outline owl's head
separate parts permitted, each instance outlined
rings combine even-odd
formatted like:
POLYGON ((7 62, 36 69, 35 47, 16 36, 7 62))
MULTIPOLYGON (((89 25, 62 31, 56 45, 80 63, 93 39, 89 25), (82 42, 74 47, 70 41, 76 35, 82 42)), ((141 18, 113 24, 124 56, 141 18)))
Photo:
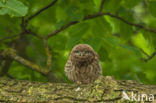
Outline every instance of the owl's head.
POLYGON ((79 44, 75 46, 72 50, 70 55, 72 59, 78 61, 78 62, 81 61, 89 61, 93 59, 94 57, 95 59, 96 54, 93 49, 92 47, 87 44, 79 44))

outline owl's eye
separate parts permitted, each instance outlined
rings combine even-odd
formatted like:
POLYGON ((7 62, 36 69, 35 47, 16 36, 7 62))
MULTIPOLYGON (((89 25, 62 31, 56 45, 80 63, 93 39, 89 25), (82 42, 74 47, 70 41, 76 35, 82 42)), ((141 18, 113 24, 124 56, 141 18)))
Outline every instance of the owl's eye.
POLYGON ((79 51, 74 51, 74 53, 79 53, 79 51))
POLYGON ((86 54, 89 54, 91 52, 89 51, 85 51, 86 54))

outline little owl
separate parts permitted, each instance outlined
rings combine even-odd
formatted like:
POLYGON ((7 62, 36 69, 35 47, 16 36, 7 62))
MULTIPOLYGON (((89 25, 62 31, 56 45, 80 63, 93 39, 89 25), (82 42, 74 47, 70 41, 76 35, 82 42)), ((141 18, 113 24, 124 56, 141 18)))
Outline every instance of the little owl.
POLYGON ((65 66, 65 72, 68 78, 73 81, 77 83, 87 84, 90 83, 94 82, 102 73, 101 66, 100 68, 98 56, 96 52, 94 51, 92 47, 86 44, 79 44, 77 45, 73 48, 71 52, 68 60, 65 66))

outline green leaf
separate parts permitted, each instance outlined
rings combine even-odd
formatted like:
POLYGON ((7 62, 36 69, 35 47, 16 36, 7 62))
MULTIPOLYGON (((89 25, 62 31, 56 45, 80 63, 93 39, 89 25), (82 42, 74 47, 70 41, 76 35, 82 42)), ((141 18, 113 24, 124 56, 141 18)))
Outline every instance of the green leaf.
POLYGON ((1 2, 5 4, 6 2, 6 0, 1 0, 1 2))
POLYGON ((78 43, 80 43, 83 36, 87 34, 85 33, 87 33, 89 29, 89 25, 86 23, 81 23, 76 26, 71 27, 71 30, 70 28, 69 33, 70 37, 67 43, 67 47, 71 48, 72 47, 78 43))
POLYGON ((109 61, 110 60, 108 50, 105 49, 104 46, 100 46, 102 47, 100 48, 98 53, 99 55, 99 57, 101 61, 105 61, 108 60, 109 61))
POLYGON ((133 31, 132 26, 129 25, 122 22, 121 21, 119 26, 120 28, 120 35, 123 39, 128 40, 129 40, 131 35, 132 35, 132 29, 133 31))
POLYGON ((105 38, 105 40, 106 40, 115 46, 123 48, 129 50, 133 52, 139 57, 141 57, 141 53, 139 49, 135 47, 130 46, 122 43, 121 40, 117 39, 119 38, 114 38, 110 37, 112 38, 105 38))
POLYGON ((94 48, 95 51, 99 51, 100 48, 102 44, 101 42, 101 38, 95 37, 96 36, 92 37, 87 36, 89 37, 85 40, 84 39, 84 43, 86 43, 90 45, 94 48))
POLYGON ((18 79, 27 80, 39 81, 46 82, 46 78, 42 75, 37 72, 33 71, 33 70, 22 65, 21 64, 14 61, 11 65, 9 70, 8 73, 12 76, 18 79))
POLYGON ((57 29, 61 28, 62 24, 63 26, 64 20, 62 20, 58 22, 55 24, 56 29, 57 29))
POLYGON ((23 4, 22 2, 15 0, 7 0, 6 3, 3 3, 3 1, 0 1, 0 7, 1 7, 0 11, 0 15, 4 15, 7 14, 11 16, 12 17, 18 17, 25 16, 27 13, 28 7, 23 4))
POLYGON ((98 9, 100 7, 101 1, 102 0, 93 0, 95 4, 97 7, 98 9))
POLYGON ((0 49, 6 49, 8 46, 4 44, 1 44, 0 47, 0 49))
POLYGON ((129 9, 134 7, 135 6, 140 2, 142 1, 140 0, 123 0, 122 3, 122 4, 125 8, 129 8, 129 9))
POLYGON ((150 13, 154 16, 156 16, 156 9, 155 11, 156 5, 156 1, 149 1, 148 8, 150 13))
POLYGON ((155 44, 154 46, 155 42, 154 44, 156 38, 155 34, 154 34, 147 32, 143 31, 139 33, 138 33, 135 35, 134 35, 132 39, 134 44, 136 45, 136 47, 140 48, 149 55, 150 55, 156 50, 154 48, 155 44))
POLYGON ((103 9, 107 12, 115 12, 120 6, 121 0, 106 0, 104 4, 104 5, 103 9))
POLYGON ((112 28, 110 24, 111 23, 108 23, 104 17, 98 17, 100 18, 95 18, 97 19, 92 20, 92 34, 94 34, 97 38, 97 36, 102 37, 106 36, 111 34, 112 30, 112 28))
MULTIPOLYGON (((118 30, 118 32, 119 32, 122 39, 125 40, 129 40, 133 32, 133 27, 131 25, 127 24, 126 23, 119 20, 113 20, 113 21, 115 25, 116 30, 118 30)), ((119 15, 126 20, 130 22, 134 22, 134 19, 132 14, 131 11, 122 7, 118 10, 120 10, 119 15)))
POLYGON ((83 15, 85 15, 79 10, 81 9, 75 6, 74 8, 74 6, 70 6, 66 11, 66 12, 68 16, 68 18, 66 18, 70 21, 73 21, 78 20, 79 21, 83 19, 83 15))

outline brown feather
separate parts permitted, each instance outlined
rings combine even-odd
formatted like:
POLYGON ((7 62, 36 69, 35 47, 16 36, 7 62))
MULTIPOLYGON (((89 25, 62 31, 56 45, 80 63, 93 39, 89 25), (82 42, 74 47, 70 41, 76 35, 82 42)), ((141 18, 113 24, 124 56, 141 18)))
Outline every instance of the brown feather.
POLYGON ((94 51, 92 47, 86 44, 79 44, 77 45, 73 48, 71 52, 68 60, 65 66, 65 72, 67 76, 71 81, 78 82, 85 84, 91 83, 95 81, 102 73, 102 70, 100 66, 98 56, 96 52, 94 51))

